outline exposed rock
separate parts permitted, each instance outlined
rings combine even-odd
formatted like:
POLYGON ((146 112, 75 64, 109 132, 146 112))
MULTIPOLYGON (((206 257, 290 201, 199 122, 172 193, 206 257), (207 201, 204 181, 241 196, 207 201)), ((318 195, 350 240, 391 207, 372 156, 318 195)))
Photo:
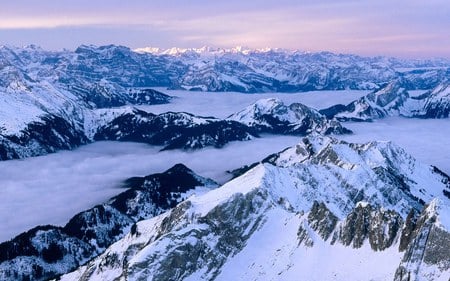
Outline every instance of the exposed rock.
POLYGON ((433 199, 424 209, 418 218, 413 231, 412 231, 409 245, 406 247, 404 255, 400 264, 395 274, 395 281, 416 280, 420 278, 425 278, 429 280, 441 279, 444 280, 450 278, 450 233, 448 229, 448 225, 441 225, 439 221, 441 219, 447 220, 449 213, 449 207, 439 199, 433 199))

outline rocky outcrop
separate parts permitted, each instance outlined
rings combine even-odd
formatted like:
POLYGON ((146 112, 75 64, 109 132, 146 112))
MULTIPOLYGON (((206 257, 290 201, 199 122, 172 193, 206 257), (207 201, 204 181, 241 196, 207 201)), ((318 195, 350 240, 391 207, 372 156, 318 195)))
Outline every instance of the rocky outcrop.
POLYGON ((146 223, 138 223, 135 234, 129 237, 131 243, 111 248, 97 259, 89 263, 78 272, 83 280, 89 280, 95 278, 126 278, 135 280, 148 278, 150 275, 153 280, 182 280, 200 270, 202 278, 212 280, 216 278, 227 259, 236 254, 245 247, 247 241, 264 222, 264 213, 270 206, 267 195, 256 191, 245 195, 237 194, 225 202, 214 207, 205 214, 197 213, 193 204, 189 201, 184 202, 169 212, 146 223), (140 260, 132 258, 139 253, 145 253, 140 260), (148 227, 153 229, 149 232, 144 232, 148 227), (111 275, 111 270, 115 272, 111 275))
POLYGON ((322 239, 332 244, 338 243, 355 248, 360 248, 368 242, 374 251, 382 251, 398 246, 398 250, 403 256, 393 278, 398 281, 417 280, 446 280, 450 275, 450 254, 448 250, 450 245, 450 232, 438 221, 446 219, 448 207, 442 207, 440 199, 435 199, 427 205, 419 216, 415 217, 416 212, 412 209, 405 222, 397 212, 388 210, 375 209, 367 203, 359 203, 343 221, 338 221, 337 217, 331 213, 324 203, 315 203, 305 219, 306 225, 301 223, 298 233, 299 243, 309 247, 314 247, 314 237, 310 231, 314 231, 322 239))
POLYGON ((403 218, 397 213, 398 212, 380 209, 374 210, 372 206, 363 204, 363 203, 356 206, 339 227, 335 234, 331 243, 335 243, 338 241, 347 246, 351 246, 355 248, 361 247, 367 239, 373 251, 382 251, 392 246, 398 237, 401 228, 403 224, 403 218))
MULTIPOLYGON (((450 278, 450 254, 448 250, 450 246, 450 236, 449 225, 443 224, 439 221, 444 221, 448 223, 449 212, 449 207, 439 199, 435 199, 428 204, 417 219, 413 226, 407 229, 409 244, 404 248, 405 252, 401 262, 395 274, 395 281, 417 280, 423 278, 430 280, 443 280, 450 278)), ((403 243, 403 246, 407 243, 403 243)))
MULTIPOLYGON (((359 203, 347 216, 344 220, 339 221, 338 217, 331 212, 323 202, 315 202, 309 212, 306 220, 309 228, 317 233, 324 241, 328 241, 331 245, 338 243, 355 248, 360 248, 368 241, 371 247, 375 251, 382 251, 394 245, 398 238, 403 222, 402 218, 396 211, 388 211, 381 209, 375 209, 367 203, 359 203)), ((299 227, 299 243, 306 241, 305 245, 312 247, 314 244, 304 225, 299 227)))

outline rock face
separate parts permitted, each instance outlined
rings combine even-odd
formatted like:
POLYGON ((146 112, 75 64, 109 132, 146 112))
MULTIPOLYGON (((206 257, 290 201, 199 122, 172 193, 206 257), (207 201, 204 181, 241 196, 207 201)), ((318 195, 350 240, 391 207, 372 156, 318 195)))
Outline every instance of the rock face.
POLYGON ((104 251, 110 245, 123 237, 126 233, 136 231, 135 223, 140 220, 147 219, 158 215, 175 206, 190 195, 200 192, 199 187, 209 189, 217 186, 213 181, 198 176, 182 164, 178 164, 163 173, 139 178, 131 178, 125 182, 125 187, 129 189, 113 198, 107 203, 99 205, 75 215, 64 227, 48 226, 40 226, 20 235, 9 241, 0 244, 0 280, 46 280, 74 269, 88 261, 104 251))
POLYGON ((203 280, 270 279, 291 280, 295 277, 317 280, 375 280, 404 279, 405 273, 421 279, 446 280, 450 277, 449 253, 446 245, 449 233, 448 206, 450 201, 442 192, 450 189, 448 176, 437 172, 431 167, 419 163, 399 148, 389 143, 352 144, 323 137, 308 137, 296 146, 278 153, 226 184, 202 195, 189 198, 170 211, 151 219, 138 222, 135 229, 105 251, 102 255, 69 274, 62 276, 61 280, 86 280, 109 279, 138 280, 142 279, 163 280, 203 280), (346 263, 336 260, 346 258, 346 263))
POLYGON ((378 209, 374 210, 370 205, 365 205, 359 204, 350 213, 339 227, 336 232, 331 243, 335 243, 338 241, 347 246, 351 246, 355 248, 361 248, 367 239, 373 251, 382 251, 392 246, 397 238, 403 224, 403 219, 398 213, 394 211, 378 209))
POLYGON ((294 103, 288 106, 278 99, 271 98, 259 100, 241 111, 230 116, 226 119, 239 122, 251 127, 260 132, 269 133, 286 134, 301 135, 305 135, 313 132, 327 135, 330 134, 339 134, 350 133, 351 131, 341 126, 339 122, 328 120, 317 111, 302 104, 298 103, 294 103))
POLYGON ((405 253, 399 266, 396 271, 394 280, 415 280, 419 279, 436 280, 439 278, 450 278, 450 255, 448 250, 450 246, 450 232, 448 226, 449 211, 449 205, 438 199, 435 199, 428 204, 417 219, 412 228, 406 229, 408 239, 410 242, 406 248, 405 253), (447 275, 441 276, 440 271, 448 272, 447 275), (444 224, 440 221, 445 221, 444 224))

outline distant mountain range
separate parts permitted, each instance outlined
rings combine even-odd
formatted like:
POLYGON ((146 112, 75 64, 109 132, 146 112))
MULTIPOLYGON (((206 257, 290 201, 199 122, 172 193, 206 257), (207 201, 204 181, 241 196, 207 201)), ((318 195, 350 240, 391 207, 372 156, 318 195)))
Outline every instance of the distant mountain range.
MULTIPOLYGON (((82 45, 74 51, 46 51, 34 45, 22 48, 0 47, 0 73, 7 74, 10 79, 3 80, 12 87, 17 81, 30 80, 37 82, 47 81, 59 88, 83 92, 96 92, 101 99, 102 93, 121 90, 132 87, 167 87, 173 89, 212 91, 262 92, 293 92, 315 90, 374 89, 385 83, 401 77, 406 81, 407 89, 429 89, 435 87, 442 80, 450 77, 450 61, 445 59, 423 60, 406 60, 383 57, 365 57, 325 52, 314 53, 276 49, 253 50, 244 48, 224 49, 215 49, 206 47, 198 49, 178 49, 160 50, 153 48, 143 48, 134 51, 126 47, 112 45, 99 47, 82 45)), ((101 105, 102 99, 91 101, 101 105)), ((112 101, 119 103, 124 102, 119 98, 112 101)))
POLYGON ((137 141, 161 146, 165 149, 195 149, 207 146, 220 147, 231 141, 252 139, 262 133, 304 135, 311 132, 340 134, 349 132, 336 121, 356 120, 365 121, 392 115, 426 118, 448 118, 450 107, 448 85, 450 63, 445 60, 411 61, 380 57, 372 58, 326 53, 309 53, 276 49, 253 50, 238 48, 228 50, 211 48, 158 50, 150 49, 132 50, 126 47, 109 45, 100 47, 82 45, 74 51, 47 51, 35 46, 20 48, 0 46, 0 160, 29 157, 65 149, 70 149, 97 140, 137 141), (279 101, 271 99, 258 102, 224 120, 194 116, 188 113, 165 113, 158 116, 126 106, 169 103, 172 98, 149 87, 158 86, 195 90, 256 92, 277 91, 296 91, 326 89, 374 89, 374 92, 348 105, 337 105, 319 112, 300 104, 284 105, 279 101), (410 97, 407 92, 412 89, 435 89, 419 97, 410 97))

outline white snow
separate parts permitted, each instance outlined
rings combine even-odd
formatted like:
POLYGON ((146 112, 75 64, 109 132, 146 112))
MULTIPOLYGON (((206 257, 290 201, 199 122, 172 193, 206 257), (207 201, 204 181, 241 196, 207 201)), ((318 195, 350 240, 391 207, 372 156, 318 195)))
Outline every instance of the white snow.
POLYGON ((207 193, 200 196, 194 196, 189 199, 195 206, 195 213, 197 214, 206 215, 211 209, 228 200, 233 194, 240 193, 245 194, 261 186, 266 170, 263 164, 260 164, 243 175, 233 180, 228 182, 219 188, 207 193))
MULTIPOLYGON (((129 235, 111 246, 108 250, 91 264, 64 277, 63 280, 76 280, 91 267, 94 271, 91 280, 103 280, 114 278, 124 273, 119 270, 123 262, 109 266, 103 265, 109 255, 117 254, 118 260, 122 262, 124 253, 133 253, 127 260, 127 265, 132 278, 152 276, 155 272, 155 258, 164 259, 166 252, 176 251, 180 242, 196 245, 199 238, 195 235, 183 236, 194 229, 201 230, 210 226, 197 218, 203 217, 215 207, 232 199, 234 194, 245 194, 257 189, 268 195, 265 206, 260 209, 256 208, 250 216, 261 218, 261 223, 239 252, 229 257, 219 272, 218 280, 387 280, 393 277, 404 253, 398 252, 399 239, 388 249, 381 251, 374 251, 366 240, 362 247, 357 249, 337 243, 333 245, 319 237, 307 223, 309 205, 316 198, 326 202, 331 211, 342 219, 345 211, 330 199, 340 200, 348 196, 343 188, 332 190, 340 181, 357 188, 361 187, 375 205, 380 198, 373 198, 371 192, 376 192, 376 183, 370 181, 370 168, 382 165, 387 159, 381 155, 396 154, 400 164, 391 164, 410 180, 411 192, 415 192, 415 185, 424 187, 428 192, 433 193, 426 185, 443 187, 439 179, 430 178, 431 172, 424 166, 415 162, 389 142, 371 143, 359 147, 351 146, 331 139, 316 136, 309 138, 316 156, 331 146, 338 155, 337 166, 328 162, 318 165, 300 157, 300 163, 295 163, 292 157, 283 157, 282 160, 291 159, 281 167, 276 167, 269 164, 260 164, 243 175, 210 192, 197 196, 192 196, 188 200, 192 203, 186 213, 179 217, 181 221, 177 222, 170 234, 161 236, 154 240, 161 228, 159 225, 170 212, 149 220, 138 223, 138 231, 142 235, 129 235), (298 239, 298 232, 300 227, 306 230, 312 245, 301 243, 298 239), (360 167, 348 174, 346 165, 360 167), (424 170, 422 175, 413 170, 410 175, 408 168, 424 170), (333 183, 333 175, 340 180, 333 183), (308 175, 316 181, 309 181, 308 175), (423 177, 427 182, 418 181, 423 177), (148 266, 140 266, 148 262, 148 266)), ((428 208, 430 215, 448 213, 448 206, 437 200, 433 200, 428 208)), ((204 266, 185 280, 210 280, 204 266)), ((217 246, 218 237, 212 233, 204 238, 213 250, 217 246)), ((438 222, 442 226, 447 227, 448 216, 444 215, 438 222)), ((397 202, 380 204, 390 210, 397 202)), ((356 206, 365 206, 367 202, 358 202, 356 206)), ((287 149, 284 154, 293 153, 293 149, 287 149)), ((406 213, 401 212, 405 218, 406 213)))
POLYGON ((360 248, 356 249, 338 244, 332 245, 324 241, 311 230, 312 237, 314 244, 312 248, 302 245, 298 245, 297 232, 303 221, 301 217, 278 208, 267 213, 268 220, 247 242, 244 249, 226 262, 216 280, 308 280, 312 281, 333 280, 387 280, 392 278, 401 258, 401 254, 397 251, 395 246, 380 252, 374 252, 367 243, 360 248))

